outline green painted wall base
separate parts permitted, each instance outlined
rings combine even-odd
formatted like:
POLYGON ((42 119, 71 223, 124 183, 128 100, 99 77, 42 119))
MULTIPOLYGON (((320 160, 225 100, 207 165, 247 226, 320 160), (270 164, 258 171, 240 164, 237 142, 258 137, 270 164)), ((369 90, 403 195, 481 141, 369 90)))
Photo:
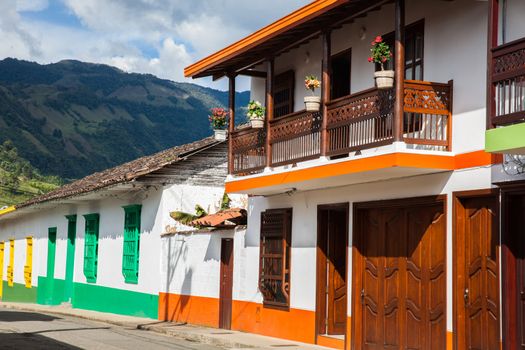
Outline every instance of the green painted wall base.
POLYGON ((24 284, 14 283, 13 287, 9 287, 7 281, 3 281, 2 301, 13 302, 36 303, 37 299, 37 292, 38 288, 34 286, 31 288, 26 288, 24 284))
POLYGON ((65 281, 60 279, 49 279, 46 277, 39 276, 38 281, 39 291, 38 289, 37 303, 44 305, 59 305, 63 302, 69 301, 64 299, 64 293, 65 281))
POLYGON ((486 137, 485 148, 486 152, 492 153, 525 154, 525 123, 521 123, 504 127, 492 129, 486 131, 486 137))
POLYGON ((73 290, 73 307, 75 308, 126 315, 130 316, 145 317, 156 319, 158 318, 158 303, 159 297, 156 295, 134 292, 88 284, 78 283, 74 283, 73 290))

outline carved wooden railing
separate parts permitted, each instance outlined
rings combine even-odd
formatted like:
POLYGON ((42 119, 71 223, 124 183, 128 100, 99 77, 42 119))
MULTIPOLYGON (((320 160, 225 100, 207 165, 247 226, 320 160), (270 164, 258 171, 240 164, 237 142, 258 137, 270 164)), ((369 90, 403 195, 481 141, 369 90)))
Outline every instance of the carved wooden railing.
POLYGON ((500 46, 496 48, 492 49, 491 75, 492 85, 491 93, 493 97, 491 101, 492 105, 487 107, 491 109, 490 116, 491 120, 491 124, 495 126, 506 125, 525 121, 525 38, 500 46))
POLYGON ((258 172, 264 169, 266 165, 266 156, 265 147, 266 133, 265 129, 254 129, 250 127, 234 131, 231 135, 232 141, 231 157, 233 157, 233 174, 240 174, 244 175, 258 172))
POLYGON ((272 157, 271 166, 278 166, 318 158, 321 153, 321 130, 322 114, 319 112, 313 112, 301 111, 275 119, 270 122, 270 141, 272 157))
POLYGON ((423 149, 440 150, 450 150, 452 111, 452 81, 447 84, 421 81, 408 80, 405 82, 404 95, 404 109, 403 138, 406 143, 418 145, 423 149))
POLYGON ((387 144, 391 143, 394 139, 393 130, 393 107, 394 97, 393 90, 379 90, 375 88, 337 99, 327 103, 327 155, 332 156, 346 154, 350 152, 387 144))

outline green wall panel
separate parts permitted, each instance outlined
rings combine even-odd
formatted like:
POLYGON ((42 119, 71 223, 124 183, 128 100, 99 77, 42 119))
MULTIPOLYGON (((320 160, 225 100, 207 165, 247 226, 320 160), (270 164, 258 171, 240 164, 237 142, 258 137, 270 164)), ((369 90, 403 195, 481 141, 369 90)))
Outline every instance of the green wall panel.
POLYGON ((63 302, 67 301, 65 298, 65 281, 60 279, 48 278, 39 275, 38 280, 39 291, 38 289, 37 303, 44 305, 59 305, 63 302))
POLYGON ((158 319, 158 295, 147 294, 99 286, 90 284, 74 283, 73 296, 72 300, 74 308, 84 309, 139 317, 146 317, 154 319, 158 319))
POLYGON ((492 129, 486 131, 486 141, 485 148, 486 152, 495 153, 521 154, 525 154, 525 123, 522 123, 504 127, 492 129))
POLYGON ((32 288, 26 288, 24 284, 14 283, 13 287, 9 287, 7 281, 3 281, 3 288, 2 301, 13 302, 36 303, 37 299, 37 287, 33 286, 32 288))

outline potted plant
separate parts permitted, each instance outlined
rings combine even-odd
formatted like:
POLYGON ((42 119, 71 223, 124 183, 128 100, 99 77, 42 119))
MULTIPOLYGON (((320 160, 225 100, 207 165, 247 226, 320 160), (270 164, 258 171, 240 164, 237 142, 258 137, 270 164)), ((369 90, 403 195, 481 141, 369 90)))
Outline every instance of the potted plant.
POLYGON ((227 132, 226 128, 227 124, 228 112, 223 108, 212 108, 210 112, 212 113, 209 116, 209 120, 214 131, 214 136, 216 140, 225 141, 227 136, 227 132))
POLYGON ((372 42, 371 55, 368 59, 369 62, 380 65, 381 70, 374 73, 377 89, 389 89, 393 87, 394 83, 394 76, 395 74, 393 70, 385 70, 384 66, 392 57, 392 53, 390 47, 383 40, 382 36, 377 36, 372 42))
POLYGON ((321 84, 317 77, 313 75, 305 76, 305 89, 311 91, 311 96, 304 96, 304 100, 306 111, 313 112, 319 111, 321 102, 320 96, 315 96, 315 89, 320 88, 321 84))
POLYGON ((258 101, 253 100, 249 102, 248 107, 247 117, 251 124, 252 128, 263 128, 264 126, 265 113, 265 109, 259 101, 258 101))

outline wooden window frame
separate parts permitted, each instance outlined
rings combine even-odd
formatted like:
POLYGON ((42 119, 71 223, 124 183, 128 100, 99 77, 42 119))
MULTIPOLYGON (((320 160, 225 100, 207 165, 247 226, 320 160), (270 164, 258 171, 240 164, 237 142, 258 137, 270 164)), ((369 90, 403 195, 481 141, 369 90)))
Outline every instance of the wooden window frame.
POLYGON ((141 220, 141 213, 142 205, 138 204, 122 207, 125 213, 124 225, 123 244, 122 269, 122 273, 124 277, 125 283, 134 284, 138 283, 139 264, 140 242, 141 220), (130 223, 130 216, 134 214, 136 218, 134 223, 130 223))
POLYGON ((263 296, 263 307, 268 308, 272 308, 289 311, 290 303, 291 252, 292 232, 292 224, 293 212, 292 208, 286 208, 284 209, 269 209, 261 213, 260 247, 259 266, 259 289, 263 296), (282 259, 280 275, 271 275, 265 274, 264 267, 267 264, 265 259, 282 259), (269 238, 279 239, 279 234, 282 241, 282 254, 266 253, 265 247, 266 247, 265 241, 269 238), (279 301, 271 298, 272 291, 267 288, 266 284, 269 280, 277 281, 281 286, 280 292, 285 300, 279 301), (276 216, 280 216, 281 225, 277 233, 274 229, 273 233, 270 227, 267 231, 267 220, 265 217, 271 215, 276 216))
POLYGON ((96 283, 97 278, 98 262, 98 246, 99 234, 100 216, 97 212, 93 214, 88 214, 84 215, 85 220, 84 251, 84 262, 83 271, 85 276, 88 283, 96 283), (93 222, 93 231, 89 231, 89 225, 93 222), (89 249, 91 244, 95 247, 93 249, 89 249), (94 266, 89 266, 90 262, 94 266))
POLYGON ((286 115, 294 113, 294 105, 295 83, 295 73, 293 70, 289 70, 275 76, 274 81, 274 118, 282 117, 286 115), (282 91, 288 89, 290 90, 288 102, 284 102, 278 103, 275 97, 282 91), (278 113, 278 108, 288 107, 289 113, 285 114, 278 113))
POLYGON ((32 264, 33 258, 32 260, 33 252, 33 237, 29 236, 27 237, 26 238, 26 263, 24 267, 24 275, 25 287, 28 288, 32 288, 32 264))

